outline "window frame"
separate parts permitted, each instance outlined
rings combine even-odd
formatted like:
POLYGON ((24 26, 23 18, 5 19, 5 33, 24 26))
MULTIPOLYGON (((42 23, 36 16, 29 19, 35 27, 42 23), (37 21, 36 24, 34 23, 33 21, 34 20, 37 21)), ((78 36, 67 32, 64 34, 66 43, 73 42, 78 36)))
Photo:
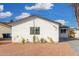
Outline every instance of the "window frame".
POLYGON ((4 33, 2 34, 3 38, 11 38, 11 33, 4 33), (4 35, 5 35, 5 36, 4 37, 4 35))
POLYGON ((39 35, 40 33, 40 27, 30 27, 30 35, 39 35))
POLYGON ((60 33, 66 33, 66 29, 64 28, 63 27, 60 31, 60 33))

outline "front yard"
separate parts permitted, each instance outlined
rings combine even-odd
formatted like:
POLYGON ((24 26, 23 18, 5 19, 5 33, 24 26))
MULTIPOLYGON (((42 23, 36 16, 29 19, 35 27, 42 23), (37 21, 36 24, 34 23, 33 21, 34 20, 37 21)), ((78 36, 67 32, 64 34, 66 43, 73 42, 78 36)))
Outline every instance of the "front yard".
POLYGON ((0 55, 5 56, 3 55, 12 56, 28 56, 26 55, 31 56, 40 56, 38 55, 45 56, 45 55, 49 56, 47 55, 52 56, 50 55, 55 56, 62 56, 63 55, 64 56, 75 55, 75 53, 73 49, 69 47, 71 46, 67 43, 51 43, 53 44, 49 43, 31 43, 23 44, 11 43, 10 39, 9 41, 7 40, 3 40, 5 41, 0 41, 0 55))

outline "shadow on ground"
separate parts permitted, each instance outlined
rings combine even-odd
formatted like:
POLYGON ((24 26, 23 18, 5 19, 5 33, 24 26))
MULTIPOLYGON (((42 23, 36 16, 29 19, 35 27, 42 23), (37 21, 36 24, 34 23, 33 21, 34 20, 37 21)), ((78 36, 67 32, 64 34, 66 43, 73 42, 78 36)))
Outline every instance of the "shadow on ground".
POLYGON ((12 43, 10 42, 0 42, 0 45, 12 43))
POLYGON ((0 45, 8 44, 11 43, 11 39, 4 39, 0 38, 0 45))
POLYGON ((70 41, 79 40, 79 39, 73 38, 60 38, 59 42, 65 42, 70 41))

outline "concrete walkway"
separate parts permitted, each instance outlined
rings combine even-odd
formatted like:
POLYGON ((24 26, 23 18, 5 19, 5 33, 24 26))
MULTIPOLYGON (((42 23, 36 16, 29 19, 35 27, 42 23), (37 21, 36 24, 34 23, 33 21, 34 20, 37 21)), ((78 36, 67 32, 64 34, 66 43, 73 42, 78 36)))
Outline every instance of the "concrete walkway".
POLYGON ((75 51, 77 56, 79 56, 79 40, 71 40, 73 41, 68 41, 69 45, 70 43, 71 49, 72 47, 75 51))

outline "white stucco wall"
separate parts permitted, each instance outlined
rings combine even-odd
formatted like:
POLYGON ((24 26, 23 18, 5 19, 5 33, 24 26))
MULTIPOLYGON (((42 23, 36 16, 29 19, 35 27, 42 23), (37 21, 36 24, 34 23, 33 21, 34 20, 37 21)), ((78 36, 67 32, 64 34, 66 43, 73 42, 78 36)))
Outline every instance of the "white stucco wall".
POLYGON ((75 38, 78 39, 79 39, 79 30, 76 30, 75 33, 75 38))
MULTIPOLYGON (((43 38, 47 40, 48 40, 48 37, 52 38, 54 42, 58 42, 59 40, 59 25, 55 23, 47 21, 48 20, 44 20, 40 18, 35 18, 35 19, 25 22, 21 24, 19 24, 15 26, 12 27, 12 42, 22 42, 22 38, 27 39, 29 39, 30 42, 33 42, 33 35, 30 35, 30 27, 33 27, 34 23, 33 25, 33 21, 35 21, 35 25, 36 27, 40 27, 40 35, 35 35, 38 36, 39 39, 43 38)), ((26 18, 26 20, 27 20, 27 19, 26 18)))
POLYGON ((11 28, 4 25, 0 24, 0 38, 3 38, 3 35, 1 34, 7 33, 11 33, 11 28))

